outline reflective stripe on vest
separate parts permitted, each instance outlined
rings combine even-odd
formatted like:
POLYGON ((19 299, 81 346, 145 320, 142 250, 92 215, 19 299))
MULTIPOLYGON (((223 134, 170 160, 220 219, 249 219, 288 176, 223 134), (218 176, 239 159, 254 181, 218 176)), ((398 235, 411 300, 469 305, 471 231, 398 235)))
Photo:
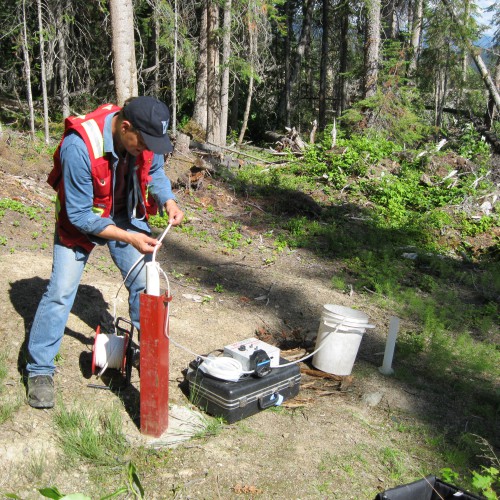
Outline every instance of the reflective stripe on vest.
POLYGON ((94 119, 90 119, 81 123, 81 125, 85 130, 89 139, 92 149, 93 155, 95 159, 100 158, 104 156, 104 140, 102 132, 100 130, 98 125, 94 119))
POLYGON ((61 204, 60 200, 59 193, 56 194, 55 205, 55 218, 57 222, 59 218, 59 214, 61 210, 61 204))

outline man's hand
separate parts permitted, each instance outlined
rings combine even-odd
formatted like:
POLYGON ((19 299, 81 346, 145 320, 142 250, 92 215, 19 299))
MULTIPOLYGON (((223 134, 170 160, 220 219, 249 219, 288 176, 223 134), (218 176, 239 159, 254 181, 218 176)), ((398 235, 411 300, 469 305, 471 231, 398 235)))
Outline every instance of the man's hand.
POLYGON ((170 199, 165 204, 165 209, 169 217, 169 224, 175 226, 179 225, 182 221, 184 214, 175 201, 176 200, 170 199))
POLYGON ((127 233, 131 239, 129 243, 141 253, 144 254, 148 254, 153 253, 156 247, 161 245, 158 240, 147 235, 142 233, 127 233))
POLYGON ((109 225, 99 234, 97 236, 111 240, 124 242, 131 245, 139 251, 140 253, 145 254, 153 253, 156 247, 161 244, 158 240, 146 234, 126 231, 114 225, 109 225))
MULTIPOLYGON (((148 254, 153 253, 156 247, 162 244, 156 239, 142 233, 128 232, 114 225, 108 225, 98 236, 102 238, 124 242, 130 244, 142 254, 148 254)), ((180 224, 184 216, 182 211, 174 200, 168 200, 165 204, 165 209, 169 217, 169 223, 175 226, 180 224)))

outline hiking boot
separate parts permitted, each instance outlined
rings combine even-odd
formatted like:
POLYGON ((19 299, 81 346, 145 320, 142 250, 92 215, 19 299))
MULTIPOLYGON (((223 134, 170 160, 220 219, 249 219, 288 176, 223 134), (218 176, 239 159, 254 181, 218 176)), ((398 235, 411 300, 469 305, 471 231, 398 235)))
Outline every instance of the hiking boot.
POLYGON ((28 377, 28 403, 31 407, 38 408, 52 408, 54 405, 54 383, 51 375, 40 375, 36 376, 28 377))

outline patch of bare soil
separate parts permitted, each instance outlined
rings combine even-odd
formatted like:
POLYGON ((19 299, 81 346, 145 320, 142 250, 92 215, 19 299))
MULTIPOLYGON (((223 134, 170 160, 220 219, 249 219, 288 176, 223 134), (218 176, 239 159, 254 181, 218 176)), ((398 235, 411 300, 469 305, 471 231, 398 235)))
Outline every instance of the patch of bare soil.
MULTIPOLYGON (((301 363, 302 379, 300 394, 279 408, 266 410, 232 425, 224 425, 219 435, 186 441, 164 455, 155 455, 138 472, 148 499, 179 498, 312 498, 366 499, 406 478, 418 478, 421 471, 437 473, 440 466, 420 451, 410 454, 398 454, 397 449, 408 449, 408 441, 424 439, 408 429, 454 423, 457 403, 422 386, 410 386, 379 373, 389 318, 357 295, 341 294, 332 289, 330 281, 336 270, 334 261, 304 250, 276 253, 266 234, 270 229, 258 217, 263 211, 256 200, 238 198, 221 184, 207 179, 202 189, 194 194, 181 190, 177 193, 181 204, 193 214, 186 226, 194 231, 171 230, 157 258, 169 278, 172 293, 170 337, 196 353, 205 354, 233 342, 257 335, 283 349, 285 357, 312 351, 323 304, 332 302, 366 311, 375 327, 364 335, 351 378, 341 380, 314 376, 310 362, 301 363), (252 242, 229 252, 215 236, 220 228, 214 220, 212 209, 220 217, 242 223, 242 234, 252 242), (192 295, 211 296, 202 302, 194 302, 192 295)), ((54 484, 64 493, 81 492, 95 498, 108 494, 124 482, 122 476, 110 474, 99 478, 91 466, 68 467, 60 449, 53 419, 54 410, 36 411, 24 403, 25 393, 22 377, 24 362, 23 351, 36 308, 50 274, 52 227, 51 192, 37 173, 26 171, 9 173, 9 165, 17 163, 11 151, 9 161, 0 163, 0 195, 20 200, 27 205, 48 208, 35 220, 8 210, 0 220, 0 236, 7 238, 0 248, 0 334, 9 369, 2 397, 11 400, 16 397, 23 401, 11 419, 0 425, 0 493, 12 492, 24 499, 42 498, 36 489, 54 484)), ((133 369, 131 386, 120 392, 91 388, 88 383, 97 383, 89 368, 96 325, 109 322, 121 279, 105 248, 94 251, 84 276, 66 330, 55 380, 59 405, 82 405, 100 412, 113 406, 119 408, 123 418, 123 430, 132 448, 153 446, 153 441, 139 432, 138 423, 139 372, 133 369)), ((170 404, 192 408, 180 385, 193 355, 171 344, 169 398, 170 404)), ((117 315, 127 317, 126 296, 122 289, 117 298, 117 315)), ((50 167, 49 159, 42 159, 46 173, 50 167)))

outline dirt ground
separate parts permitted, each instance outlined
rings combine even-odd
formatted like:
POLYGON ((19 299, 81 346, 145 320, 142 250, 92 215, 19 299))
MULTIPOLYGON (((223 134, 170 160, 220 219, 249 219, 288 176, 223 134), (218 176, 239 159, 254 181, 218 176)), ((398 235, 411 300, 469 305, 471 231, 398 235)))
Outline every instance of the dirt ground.
MULTIPOLYGON (((290 359, 313 348, 323 304, 330 303, 354 307, 368 314, 375 327, 364 335, 351 377, 341 381, 309 375, 304 370, 313 368, 310 362, 301 363, 302 379, 299 395, 279 408, 266 410, 223 428, 218 435, 186 441, 172 449, 164 463, 137 471, 149 498, 301 498, 372 499, 378 491, 397 485, 400 480, 438 472, 440 465, 420 452, 399 455, 399 476, 386 450, 408 449, 408 439, 421 439, 418 433, 404 432, 403 428, 441 427, 456 403, 425 389, 379 374, 390 316, 369 305, 362 296, 334 292, 330 280, 336 273, 335 262, 303 250, 276 253, 266 233, 271 229, 252 222, 262 208, 250 199, 239 199, 221 184, 207 181, 204 188, 194 194, 178 190, 179 203, 189 212, 192 231, 171 230, 157 258, 169 279, 172 294, 170 336, 194 353, 205 354, 233 342, 258 335, 266 341, 279 346, 290 359), (241 231, 252 243, 228 252, 216 238, 199 237, 201 230, 214 237, 218 229, 209 207, 214 207, 218 216, 243 223, 241 231)), ((26 205, 47 209, 37 220, 8 210, 0 221, 0 235, 7 238, 0 247, 0 335, 9 370, 3 393, 5 398, 26 398, 22 380, 23 348, 38 303, 50 274, 53 207, 51 190, 43 183, 51 162, 43 157, 27 160, 17 156, 4 144, 0 164, 0 198, 11 197, 26 205)), ((104 247, 95 251, 87 266, 67 328, 55 378, 59 405, 81 405, 97 409, 119 407, 123 418, 123 430, 131 446, 166 448, 162 442, 140 434, 138 419, 139 374, 134 367, 131 387, 120 393, 88 387, 99 382, 91 375, 90 362, 96 324, 109 322, 121 280, 104 247)), ((80 492, 95 498, 114 491, 114 483, 97 484, 88 466, 66 467, 56 436, 52 410, 36 411, 23 402, 12 418, 0 426, 0 493, 12 492, 24 499, 41 498, 36 489, 55 484, 63 493, 80 492), (34 475, 35 463, 44 464, 38 478, 34 475)), ((193 409, 181 388, 184 372, 194 355, 171 344, 169 398, 171 406, 193 409)), ((117 298, 118 315, 127 316, 126 295, 122 288, 117 298)))

